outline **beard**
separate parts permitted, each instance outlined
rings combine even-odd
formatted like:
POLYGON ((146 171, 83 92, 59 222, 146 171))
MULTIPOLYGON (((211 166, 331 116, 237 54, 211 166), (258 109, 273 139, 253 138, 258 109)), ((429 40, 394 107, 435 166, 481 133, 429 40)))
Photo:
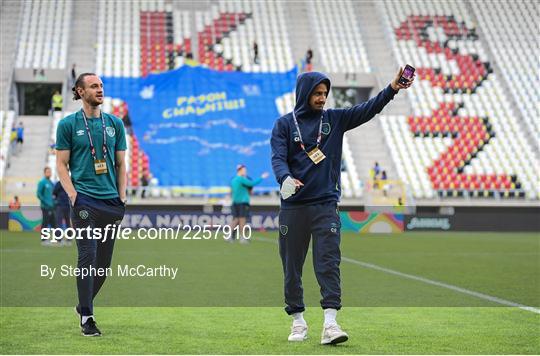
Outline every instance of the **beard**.
POLYGON ((94 106, 98 106, 102 104, 103 100, 104 99, 98 99, 95 97, 88 97, 90 98, 86 98, 86 101, 89 105, 94 106))

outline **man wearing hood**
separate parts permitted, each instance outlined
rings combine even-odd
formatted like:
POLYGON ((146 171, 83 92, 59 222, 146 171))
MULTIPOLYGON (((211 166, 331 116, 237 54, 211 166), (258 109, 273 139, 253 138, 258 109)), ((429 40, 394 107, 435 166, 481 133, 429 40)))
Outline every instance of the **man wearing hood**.
POLYGON ((402 73, 401 68, 394 80, 376 96, 368 101, 350 108, 323 110, 331 85, 329 77, 317 72, 303 73, 296 80, 296 104, 294 110, 278 119, 273 128, 271 140, 273 170, 280 187, 281 198, 279 248, 284 274, 285 311, 294 318, 288 341, 302 341, 306 339, 308 327, 303 317, 305 306, 303 301, 302 270, 311 237, 315 273, 322 294, 321 305, 324 311, 324 321, 321 344, 337 344, 347 340, 348 336, 336 322, 337 311, 341 308, 340 263, 340 220, 337 207, 341 192, 340 178, 343 136, 346 131, 353 129, 370 120, 388 104, 399 90, 409 88, 414 78, 403 84, 398 83, 402 73))

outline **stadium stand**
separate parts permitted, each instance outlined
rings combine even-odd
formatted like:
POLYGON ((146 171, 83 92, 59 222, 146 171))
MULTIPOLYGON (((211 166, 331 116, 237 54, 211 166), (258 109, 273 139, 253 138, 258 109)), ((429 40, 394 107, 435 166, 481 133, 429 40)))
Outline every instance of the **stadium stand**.
POLYGON ((317 49, 322 62, 327 72, 335 73, 346 73, 371 72, 366 51, 362 41, 359 24, 354 13, 353 5, 351 0, 346 0, 337 2, 316 1, 309 7, 311 20, 314 24, 324 17, 324 25, 318 26, 313 26, 314 36, 317 41, 317 49))
POLYGON ((15 116, 16 116, 14 111, 0 111, 0 125, 1 129, 0 140, 0 179, 1 181, 4 177, 9 158, 11 145, 11 130, 15 122, 15 116))
POLYGON ((140 2, 112 1, 106 2, 99 2, 98 17, 96 60, 96 73, 101 75, 110 76, 115 76, 140 77, 140 58, 141 54, 140 45, 140 22, 132 20, 139 18, 140 2))
POLYGON ((538 78, 538 69, 540 54, 537 32, 538 28, 539 8, 537 3, 530 1, 508 2, 493 2, 492 6, 483 6, 478 2, 470 2, 482 31, 481 32, 490 49, 494 59, 501 69, 501 74, 509 86, 510 92, 513 96, 519 110, 535 139, 539 140, 540 130, 539 116, 540 94, 537 88, 537 81, 530 78, 538 78))
POLYGON ((67 51, 71 21, 72 1, 66 0, 29 0, 23 2, 23 16, 15 66, 18 68, 49 69, 59 69, 66 68, 67 51))
POLYGON ((4 29, 12 29, 9 31, 0 31, 0 59, 1 66, 0 67, 0 90, 3 94, 0 97, 0 110, 5 110, 9 109, 9 103, 10 97, 8 94, 12 87, 13 70, 17 52, 19 28, 23 4, 17 2, 13 2, 8 5, 3 3, 2 2, 0 14, 0 22, 4 29))
MULTIPOLYGON (((362 129, 390 150, 380 154, 396 167, 388 167, 392 179, 401 178, 415 198, 458 197, 511 197, 539 199, 538 153, 530 139, 537 140, 540 133, 538 121, 539 98, 534 81, 538 47, 533 45, 538 8, 532 3, 494 3, 490 8, 474 2, 390 1, 357 4, 351 0, 332 2, 315 2, 297 7, 306 13, 305 18, 296 18, 287 3, 279 0, 258 1, 248 0, 235 1, 213 0, 188 6, 167 0, 129 1, 111 0, 97 2, 97 33, 95 51, 95 72, 104 77, 144 78, 153 73, 165 72, 187 64, 199 64, 218 71, 235 71, 278 74, 290 70, 300 58, 293 58, 292 53, 305 53, 304 45, 311 44, 316 55, 318 68, 347 81, 347 75, 372 73, 378 86, 382 87, 381 65, 371 53, 378 48, 370 43, 376 37, 362 36, 375 27, 365 26, 365 14, 357 16, 362 9, 372 9, 373 17, 387 29, 386 38, 392 49, 392 65, 411 64, 417 68, 417 82, 403 96, 408 105, 393 105, 398 109, 383 117, 371 131, 367 125, 362 129), (298 28, 309 28, 309 38, 301 31, 300 40, 291 41, 298 28), (259 44, 258 64, 253 61, 253 42, 259 44), (291 48, 291 42, 303 44, 301 50, 291 48), (369 63, 366 48, 370 48, 373 64, 369 63), (302 27, 290 22, 292 17, 302 22, 302 27), (325 19, 323 27, 318 24, 321 18, 325 19)), ((68 0, 29 0, 8 8, 8 13, 21 13, 13 68, 18 69, 65 69, 73 15, 79 3, 68 0)), ((223 178, 231 173, 231 162, 219 161, 210 175, 198 167, 197 153, 212 142, 201 136, 186 134, 185 140, 193 142, 193 150, 178 158, 178 166, 193 166, 189 173, 201 186, 186 187, 165 173, 160 181, 152 177, 152 169, 160 171, 159 162, 152 162, 143 148, 147 138, 128 128, 128 185, 135 189, 141 187, 143 178, 149 176, 155 186, 152 196, 177 196, 203 190, 222 193, 223 178)), ((358 169, 373 164, 360 161, 356 153, 366 141, 344 137, 342 187, 344 198, 365 197, 365 174, 358 169)), ((230 149, 238 122, 220 122, 209 136, 230 149)), ((129 118, 128 104, 117 97, 107 97, 102 109, 125 120, 129 118)), ((291 93, 276 98, 279 114, 292 111, 295 96, 291 93)), ((57 122, 75 108, 68 107, 65 113, 54 113, 50 140, 54 140, 57 122)), ((2 113, 2 147, 6 146, 6 122, 14 113, 2 113)), ((9 152, 4 150, 0 168, 3 174, 9 152)), ((55 166, 54 155, 50 154, 46 163, 55 166)), ((251 142, 242 142, 245 135, 238 142, 238 147, 251 142)), ((194 126, 187 129, 207 129, 201 126, 194 126)), ((280 87, 276 81, 269 86, 280 87)), ((269 130, 266 126, 255 129, 269 130)))
POLYGON ((200 62, 218 70, 227 70, 240 69, 247 72, 285 72, 294 66, 292 59, 284 13, 283 2, 274 0, 270 1, 227 1, 221 0, 211 8, 210 12, 197 12, 196 16, 199 45, 199 58, 200 62), (253 44, 254 40, 259 45, 259 63, 253 63, 253 44))
POLYGON ((452 196, 521 197, 538 198, 538 185, 537 161, 529 144, 524 137, 525 130, 511 110, 507 98, 491 65, 465 5, 460 2, 420 2, 408 1, 400 2, 384 1, 383 7, 397 63, 413 63, 417 68, 418 82, 407 93, 415 112, 409 117, 387 117, 384 125, 386 139, 390 145, 399 174, 404 181, 412 186, 416 197, 433 197, 435 192, 440 196, 452 196))
MULTIPOLYGON (((62 118, 71 114, 71 112, 62 112, 56 111, 58 112, 53 112, 52 117, 52 122, 50 135, 49 142, 56 143, 56 137, 57 127, 59 122, 62 118)), ((56 167, 56 154, 54 150, 50 150, 47 156, 47 162, 46 166, 51 167, 56 167)), ((52 180, 54 181, 58 180, 57 172, 56 169, 52 169, 52 180)))

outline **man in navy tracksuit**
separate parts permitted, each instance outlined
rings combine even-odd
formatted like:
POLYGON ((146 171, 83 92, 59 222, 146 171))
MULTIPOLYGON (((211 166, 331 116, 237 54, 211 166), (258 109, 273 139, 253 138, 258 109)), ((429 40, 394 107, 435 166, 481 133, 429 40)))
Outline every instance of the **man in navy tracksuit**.
POLYGON ((324 310, 325 319, 321 344, 334 344, 346 341, 348 336, 336 322, 337 311, 341 308, 340 263, 341 258, 340 245, 340 220, 337 207, 341 192, 340 179, 343 135, 348 130, 355 128, 368 121, 381 111, 393 98, 400 89, 408 88, 412 83, 414 78, 404 84, 398 83, 402 70, 400 70, 394 80, 375 97, 366 102, 351 108, 323 110, 331 85, 328 77, 318 72, 303 73, 298 77, 296 87, 296 103, 294 111, 278 119, 274 126, 271 139, 273 171, 280 186, 281 198, 279 247, 284 273, 285 311, 294 318, 289 341, 304 341, 307 336, 307 325, 303 317, 304 305, 301 279, 303 267, 311 236, 315 274, 322 294, 321 305, 324 310))

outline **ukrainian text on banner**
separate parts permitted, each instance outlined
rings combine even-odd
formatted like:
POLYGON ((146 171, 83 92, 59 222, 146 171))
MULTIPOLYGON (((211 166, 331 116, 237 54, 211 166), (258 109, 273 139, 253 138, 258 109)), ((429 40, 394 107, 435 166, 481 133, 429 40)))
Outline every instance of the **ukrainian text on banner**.
MULTIPOLYGON (((179 69, 142 78, 103 78, 106 96, 122 99, 127 102, 134 131, 142 148, 149 156, 151 173, 164 186, 226 187, 234 175, 236 165, 242 163, 248 166, 251 174, 255 176, 265 171, 271 171, 269 142, 273 123, 280 115, 277 106, 278 99, 293 92, 296 76, 296 69, 283 73, 261 73, 219 72, 201 67, 184 66, 179 69)), ((264 188, 273 189, 277 186, 272 179, 267 179, 260 186, 264 188)))

